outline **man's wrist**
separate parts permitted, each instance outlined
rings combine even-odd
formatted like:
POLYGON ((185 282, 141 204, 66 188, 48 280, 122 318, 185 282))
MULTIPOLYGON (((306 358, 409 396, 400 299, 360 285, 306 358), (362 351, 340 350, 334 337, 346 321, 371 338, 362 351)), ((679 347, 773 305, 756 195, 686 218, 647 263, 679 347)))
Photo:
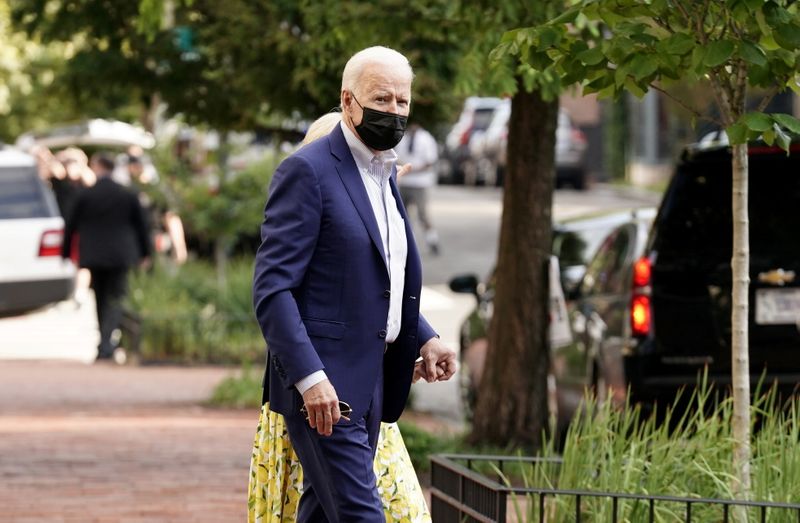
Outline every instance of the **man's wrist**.
POLYGON ((315 385, 323 381, 328 379, 327 376, 323 370, 318 370, 320 371, 316 371, 295 383, 295 386, 300 394, 302 395, 309 389, 315 385))

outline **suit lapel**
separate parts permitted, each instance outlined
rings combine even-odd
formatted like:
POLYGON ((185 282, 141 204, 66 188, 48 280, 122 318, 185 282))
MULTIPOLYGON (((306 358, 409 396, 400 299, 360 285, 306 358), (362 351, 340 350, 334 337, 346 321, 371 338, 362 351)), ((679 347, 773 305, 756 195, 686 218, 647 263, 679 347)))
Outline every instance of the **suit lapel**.
POLYGON ((337 159, 336 169, 360 217, 363 222, 372 241, 384 261, 387 259, 383 249, 383 244, 376 219, 360 174, 339 125, 329 134, 332 155, 337 159))

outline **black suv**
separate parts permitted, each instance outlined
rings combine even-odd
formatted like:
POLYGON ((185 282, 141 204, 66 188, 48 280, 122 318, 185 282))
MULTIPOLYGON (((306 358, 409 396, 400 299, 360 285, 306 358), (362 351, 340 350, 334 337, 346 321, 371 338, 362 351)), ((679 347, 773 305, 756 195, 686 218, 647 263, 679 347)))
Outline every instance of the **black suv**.
MULTIPOLYGON (((634 400, 650 403, 655 400, 672 398, 677 387, 695 382, 698 371, 707 365, 711 376, 716 383, 729 383, 731 372, 732 188, 731 157, 728 146, 708 149, 691 149, 686 152, 664 197, 645 251, 632 278, 632 309, 635 317, 639 306, 641 315, 649 320, 639 330, 633 320, 630 341, 623 356, 625 372, 634 400)), ((764 371, 769 383, 776 381, 785 392, 793 391, 800 378, 800 280, 794 276, 800 272, 800 243, 795 235, 800 228, 800 147, 793 145, 791 155, 777 148, 756 144, 749 147, 750 286, 749 345, 751 380, 755 383, 764 371)))
MULTIPOLYGON (((630 400, 646 406, 672 404, 679 388, 694 384, 700 371, 707 367, 710 380, 724 386, 730 383, 731 376, 732 190, 731 157, 727 145, 687 148, 667 189, 649 235, 643 236, 641 227, 624 226, 611 233, 588 266, 582 284, 575 290, 570 317, 575 342, 552 354, 560 397, 595 385, 599 394, 610 390, 613 399, 622 403, 630 390, 630 400)), ((780 149, 757 144, 749 148, 750 292, 749 343, 751 384, 755 385, 764 372, 768 383, 777 382, 783 394, 793 392, 800 378, 800 277, 800 244, 794 235, 800 228, 800 148, 795 146, 790 156, 780 149)))

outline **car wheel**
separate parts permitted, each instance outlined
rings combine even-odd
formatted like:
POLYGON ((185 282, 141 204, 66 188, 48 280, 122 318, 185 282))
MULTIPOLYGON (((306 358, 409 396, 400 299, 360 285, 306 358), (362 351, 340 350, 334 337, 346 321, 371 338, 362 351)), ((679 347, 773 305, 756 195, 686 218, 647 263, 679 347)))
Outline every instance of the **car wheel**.
POLYGON ((586 172, 583 168, 576 170, 573 176, 573 185, 575 189, 581 191, 586 190, 587 187, 586 172))

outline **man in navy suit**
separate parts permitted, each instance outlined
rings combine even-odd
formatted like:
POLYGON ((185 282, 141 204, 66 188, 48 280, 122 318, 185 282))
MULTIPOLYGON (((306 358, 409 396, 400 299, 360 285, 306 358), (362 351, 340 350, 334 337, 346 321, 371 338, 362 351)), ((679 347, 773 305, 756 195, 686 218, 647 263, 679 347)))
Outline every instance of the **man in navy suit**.
POLYGON ((341 93, 342 122, 327 136, 308 144, 285 160, 274 173, 261 230, 262 242, 257 254, 254 281, 254 309, 269 349, 264 392, 272 410, 284 415, 291 440, 303 465, 305 481, 298 516, 299 522, 384 522, 373 469, 373 460, 381 421, 394 422, 404 409, 413 377, 429 381, 448 380, 456 370, 455 352, 441 344, 433 329, 420 314, 421 264, 406 212, 396 186, 396 155, 392 149, 402 138, 410 108, 413 73, 405 56, 385 47, 371 47, 353 55, 344 68, 341 93))

